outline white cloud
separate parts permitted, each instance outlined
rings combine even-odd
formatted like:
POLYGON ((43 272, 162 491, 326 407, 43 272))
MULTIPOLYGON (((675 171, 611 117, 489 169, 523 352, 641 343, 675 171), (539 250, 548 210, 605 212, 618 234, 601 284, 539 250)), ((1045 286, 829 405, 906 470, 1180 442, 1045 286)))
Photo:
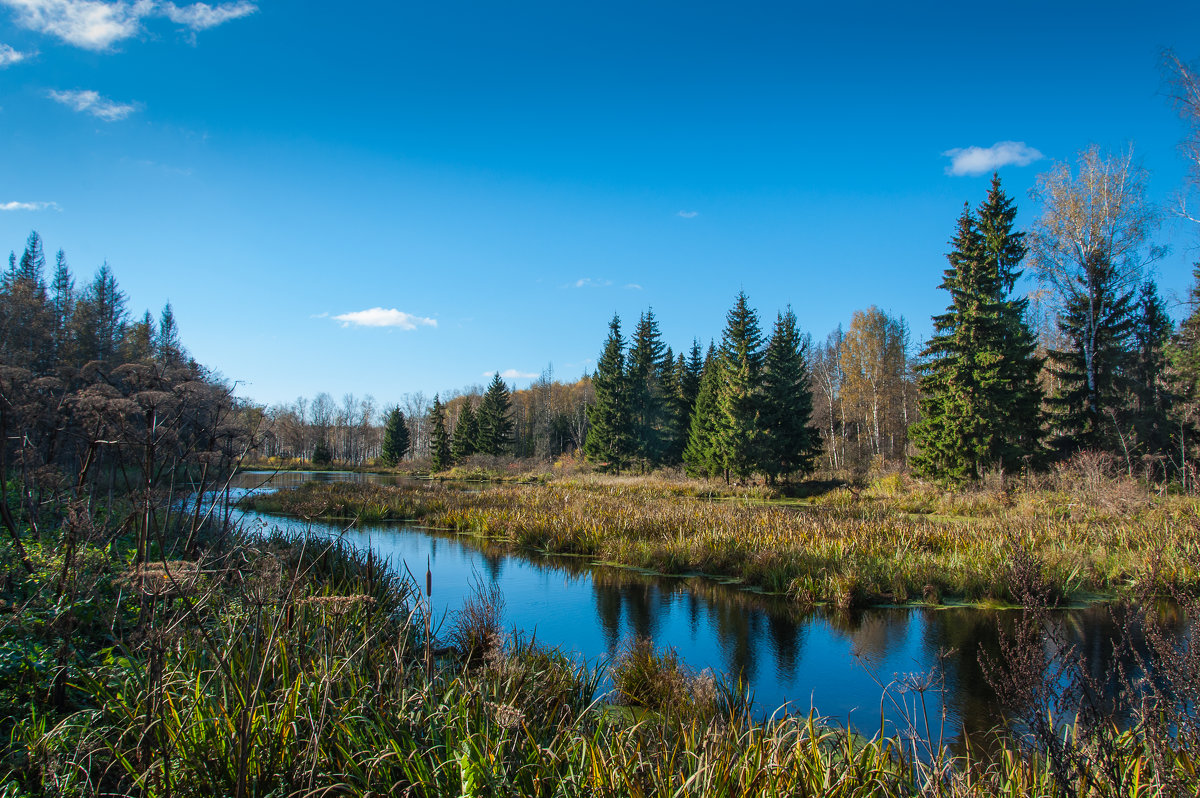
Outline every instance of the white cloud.
MULTIPOLYGON (((510 368, 499 373, 500 377, 505 380, 528 379, 533 379, 541 375, 535 373, 529 373, 510 368)), ((480 376, 489 378, 494 376, 497 372, 493 371, 487 371, 480 376)))
POLYGON ((19 0, 0 0, 0 4, 15 10, 19 24, 28 29, 54 36, 69 44, 88 50, 105 51, 121 41, 137 35, 141 30, 142 20, 151 17, 165 17, 194 31, 204 30, 254 13, 258 7, 249 0, 213 5, 201 2, 180 6, 170 1, 161 5, 154 0, 19 0))
POLYGON ((698 211, 692 211, 680 210, 676 215, 682 218, 687 219, 694 218, 699 215, 698 211))
POLYGON ((5 5, 17 12, 17 22, 28 29, 55 36, 72 45, 91 50, 106 50, 118 41, 134 36, 139 30, 139 19, 153 8, 153 4, 144 1, 133 4, 122 2, 105 2, 101 0, 0 0, 5 5))
POLYGON ((985 148, 976 146, 947 150, 941 155, 951 158, 951 164, 945 168, 945 173, 953 176, 980 175, 1007 165, 1025 166, 1044 157, 1042 153, 1022 142, 1002 141, 985 148))
POLYGON ((35 211, 47 209, 56 210, 61 210, 56 202, 41 202, 43 201, 29 202, 9 201, 0 203, 0 211, 35 211))
POLYGON ((210 6, 202 1, 181 7, 170 1, 162 7, 163 12, 171 21, 188 27, 195 31, 205 30, 254 13, 259 9, 255 4, 246 0, 237 2, 210 6))
POLYGON ((643 290, 643 286, 639 284, 635 283, 629 283, 624 286, 625 289, 632 290, 643 290))
POLYGON ((596 279, 590 278, 580 278, 570 285, 575 288, 583 288, 606 287, 611 286, 612 284, 611 280, 596 279))
POLYGON ((52 90, 47 94, 50 98, 79 112, 85 112, 105 121, 109 122, 122 120, 138 109, 138 104, 119 103, 103 97, 95 91, 89 90, 59 91, 52 90))
POLYGON ((6 44, 0 44, 0 68, 4 68, 20 62, 34 55, 34 53, 27 53, 21 52, 6 44))
POLYGON ((374 307, 366 310, 351 312, 333 316, 333 319, 342 322, 343 327, 353 326, 374 327, 396 327, 406 330, 414 330, 419 326, 437 327, 437 323, 435 319, 417 316, 394 309, 385 309, 381 307, 374 307))

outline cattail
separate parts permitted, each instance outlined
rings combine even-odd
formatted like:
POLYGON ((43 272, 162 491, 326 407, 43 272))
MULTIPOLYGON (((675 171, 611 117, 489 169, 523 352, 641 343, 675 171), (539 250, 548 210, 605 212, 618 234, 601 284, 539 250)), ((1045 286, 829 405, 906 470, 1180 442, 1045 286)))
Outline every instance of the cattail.
POLYGON ((426 590, 427 597, 431 597, 432 581, 431 566, 429 557, 427 554, 426 590))

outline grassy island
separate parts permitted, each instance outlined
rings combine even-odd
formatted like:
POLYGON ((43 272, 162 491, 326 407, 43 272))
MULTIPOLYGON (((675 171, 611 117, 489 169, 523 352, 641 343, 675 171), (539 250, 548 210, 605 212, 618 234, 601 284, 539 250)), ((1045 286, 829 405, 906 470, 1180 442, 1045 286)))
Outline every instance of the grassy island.
POLYGON ((1146 589, 1192 588, 1200 582, 1200 504, 1194 498, 1133 496, 1096 499, 1082 489, 956 494, 891 477, 857 493, 842 487, 805 499, 785 499, 764 488, 735 489, 653 479, 592 478, 533 485, 498 485, 469 490, 436 483, 414 486, 314 483, 248 499, 248 508, 312 518, 408 519, 549 552, 583 555, 597 560, 669 573, 700 573, 740 579, 747 585, 808 602, 827 602, 840 607, 909 602, 1014 603, 1034 586, 1057 601, 1113 596, 1146 589))

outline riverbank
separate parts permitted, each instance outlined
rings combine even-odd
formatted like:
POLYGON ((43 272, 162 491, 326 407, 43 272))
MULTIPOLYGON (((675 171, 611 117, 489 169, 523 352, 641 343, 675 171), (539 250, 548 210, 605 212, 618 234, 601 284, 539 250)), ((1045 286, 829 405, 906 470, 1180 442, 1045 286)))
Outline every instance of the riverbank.
MULTIPOLYGON (((964 796, 1109 794, 1108 772, 1139 774, 1141 795, 1169 784, 1191 792, 1197 785, 1187 742, 1125 733, 1114 737, 1094 772, 1067 773, 1066 783, 1056 783, 1055 762, 1003 735, 990 756, 848 731, 809 715, 756 721, 738 690, 709 674, 693 672, 671 652, 634 641, 608 669, 615 691, 595 700, 603 672, 521 638, 506 637, 500 624, 502 599, 482 586, 436 638, 426 634, 425 588, 388 572, 373 555, 335 541, 277 537, 214 544, 200 559, 165 561, 156 556, 138 568, 128 548, 82 545, 72 566, 73 578, 87 585, 69 635, 88 655, 70 657, 62 704, 48 701, 56 670, 28 659, 24 693, 17 696, 14 666, 5 668, 6 739, 0 788, 5 796, 113 794, 149 796, 347 795, 608 797, 727 796, 964 796)), ((30 547, 35 573, 7 589, 6 653, 38 638, 28 624, 49 611, 59 562, 49 547, 30 547)), ((9 550, 1 550, 10 574, 18 567, 9 550)), ((1064 727, 1051 733, 1089 742, 1064 727)))
POLYGON ((991 606, 1018 603, 1032 597, 1056 603, 1176 589, 1192 590, 1200 584, 1200 505, 1190 497, 1134 498, 1127 503, 1088 501, 1069 492, 1047 490, 968 496, 882 481, 856 493, 840 486, 802 499, 773 499, 759 486, 706 492, 704 484, 644 479, 591 478, 538 485, 494 485, 470 491, 435 483, 416 485, 313 484, 248 499, 253 509, 312 518, 406 519, 553 553, 581 555, 600 561, 672 574, 700 573, 739 579, 746 585, 808 603, 821 602, 844 608, 876 604, 937 604, 954 601, 991 606))

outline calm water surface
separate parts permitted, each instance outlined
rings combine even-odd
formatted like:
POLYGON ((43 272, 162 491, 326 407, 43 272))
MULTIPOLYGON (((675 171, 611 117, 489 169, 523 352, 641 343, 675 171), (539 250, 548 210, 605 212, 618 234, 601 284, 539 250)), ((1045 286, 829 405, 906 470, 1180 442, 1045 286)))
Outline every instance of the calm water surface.
MULTIPOLYGON (((470 593, 472 583, 498 584, 505 598, 505 625, 597 664, 615 656, 633 639, 647 636, 658 645, 674 647, 689 667, 745 680, 760 710, 816 711, 869 732, 878 731, 881 708, 893 732, 903 714, 882 690, 909 708, 918 697, 892 684, 908 675, 929 673, 941 662, 945 689, 925 696, 932 711, 945 699, 948 712, 947 736, 991 729, 999 722, 999 708, 979 663, 980 655, 996 656, 1000 625, 1011 624, 1017 613, 969 608, 876 608, 851 613, 800 609, 792 602, 700 577, 666 577, 590 563, 587 559, 545 555, 488 544, 475 538, 398 523, 361 525, 351 529, 247 512, 244 522, 264 528, 312 529, 323 534, 342 534, 352 544, 370 547, 389 560, 393 568, 423 577, 427 559, 432 569, 434 617, 449 617, 470 593)), ((1082 650, 1094 675, 1105 675, 1114 664, 1114 620, 1104 606, 1055 613, 1065 637, 1082 650)), ((308 480, 351 480, 398 484, 404 477, 333 472, 274 474, 245 473, 236 477, 235 492, 297 485, 308 480)))

